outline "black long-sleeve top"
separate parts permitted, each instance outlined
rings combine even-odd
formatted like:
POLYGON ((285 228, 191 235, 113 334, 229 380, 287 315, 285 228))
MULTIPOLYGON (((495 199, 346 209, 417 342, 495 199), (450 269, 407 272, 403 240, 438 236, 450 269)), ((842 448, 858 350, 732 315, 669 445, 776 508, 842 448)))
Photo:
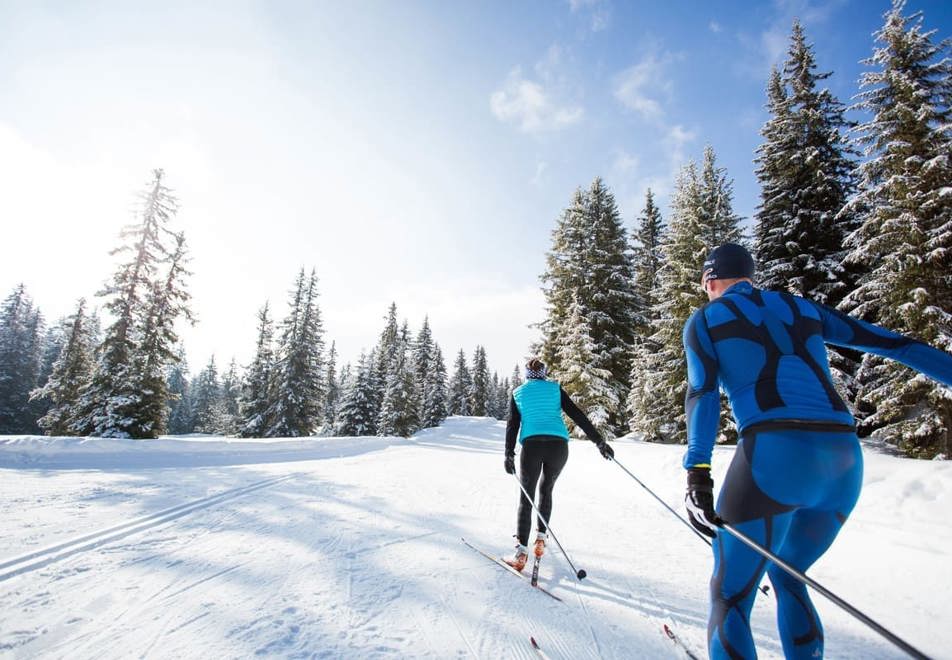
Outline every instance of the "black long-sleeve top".
MULTIPOLYGON (((561 401, 561 408, 569 417, 586 435, 592 442, 600 443, 603 439, 587 416, 580 410, 565 390, 560 387, 561 401)), ((514 397, 510 397, 509 412, 506 434, 506 454, 514 454, 521 421, 521 414, 515 401, 514 397)))

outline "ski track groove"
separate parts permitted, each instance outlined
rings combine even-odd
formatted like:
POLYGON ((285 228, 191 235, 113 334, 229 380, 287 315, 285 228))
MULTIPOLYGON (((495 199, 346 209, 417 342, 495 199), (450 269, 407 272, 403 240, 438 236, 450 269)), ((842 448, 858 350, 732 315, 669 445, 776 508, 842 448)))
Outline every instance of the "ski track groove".
POLYGON ((22 574, 32 572, 56 562, 85 553, 127 537, 164 524, 198 511, 223 503, 294 478, 297 473, 276 478, 267 479, 174 507, 103 529, 39 550, 0 563, 0 569, 10 569, 0 575, 0 583, 22 574))

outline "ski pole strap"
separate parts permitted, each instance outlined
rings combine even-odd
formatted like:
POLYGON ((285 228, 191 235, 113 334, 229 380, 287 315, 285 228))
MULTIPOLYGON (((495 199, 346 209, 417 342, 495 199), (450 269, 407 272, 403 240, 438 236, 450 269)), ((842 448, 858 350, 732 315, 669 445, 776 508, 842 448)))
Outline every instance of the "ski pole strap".
POLYGON ((790 565, 778 556, 735 528, 731 524, 724 522, 721 527, 740 541, 799 581, 809 586, 891 642, 911 657, 923 660, 929 660, 929 657, 841 598, 805 574, 790 565))

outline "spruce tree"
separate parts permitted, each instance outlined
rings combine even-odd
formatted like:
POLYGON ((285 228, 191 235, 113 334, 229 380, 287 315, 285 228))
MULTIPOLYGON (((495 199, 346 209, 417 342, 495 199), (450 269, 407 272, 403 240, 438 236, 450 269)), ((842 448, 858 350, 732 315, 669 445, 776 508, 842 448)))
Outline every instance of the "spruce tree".
POLYGON ((80 392, 91 376, 92 364, 92 348, 85 306, 85 299, 80 299, 76 310, 68 322, 68 328, 62 349, 53 366, 52 372, 43 387, 36 390, 31 394, 31 398, 42 398, 49 401, 50 407, 44 416, 38 420, 38 425, 47 435, 60 436, 72 434, 71 425, 75 405, 79 398, 80 392))
POLYGON ((396 350, 393 355, 378 422, 378 435, 408 437, 417 429, 418 419, 415 409, 415 394, 413 370, 413 366, 410 362, 407 350, 396 350))
POLYGON ((108 437, 152 437, 152 429, 146 429, 136 414, 142 403, 144 390, 138 358, 143 328, 150 309, 149 300, 154 291, 154 280, 159 264, 171 254, 163 241, 168 233, 167 224, 177 211, 177 201, 163 182, 164 172, 157 168, 146 191, 139 195, 142 203, 137 222, 125 227, 120 234, 122 244, 110 253, 124 258, 112 279, 97 295, 108 298, 106 305, 114 322, 106 329, 102 343, 97 350, 98 360, 93 377, 82 393, 78 407, 79 411, 72 429, 80 434, 108 437))
POLYGON ((295 437, 311 435, 320 425, 324 402, 325 391, 323 360, 323 327, 318 303, 317 280, 316 271, 312 270, 310 277, 306 277, 303 268, 299 273, 291 299, 289 313, 282 326, 282 333, 278 350, 278 357, 274 370, 274 400, 267 413, 270 418, 270 424, 265 434, 269 437, 295 437))
POLYGON ((169 412, 167 426, 168 433, 175 435, 191 433, 193 429, 193 423, 190 402, 189 372, 184 348, 180 345, 177 350, 177 360, 170 366, 167 381, 167 388, 169 396, 169 412))
POLYGON ((414 380, 418 413, 421 423, 425 415, 424 411, 428 394, 427 390, 429 383, 427 376, 430 371, 435 345, 427 316, 425 317, 423 324, 413 344, 413 356, 414 380))
POLYGON ((471 414, 470 401, 470 392, 472 385, 472 380, 467 363, 464 351, 461 349, 458 354, 454 366, 454 372, 450 384, 449 401, 448 406, 450 415, 467 416, 471 414))
POLYGON ((215 358, 213 354, 207 365, 198 375, 192 385, 192 395, 191 400, 193 419, 193 430, 198 433, 213 434, 222 433, 224 407, 222 397, 221 383, 219 377, 215 358))
POLYGON ((336 342, 332 342, 326 363, 326 374, 325 378, 326 388, 325 406, 323 416, 323 429, 326 434, 332 434, 336 425, 338 408, 340 403, 340 393, 341 381, 338 377, 336 364, 337 360, 336 342))
POLYGON ((374 385, 373 380, 374 360, 372 356, 361 354, 354 375, 347 388, 343 391, 336 432, 339 436, 367 436, 376 434, 376 413, 374 409, 374 385))
POLYGON ((469 413, 474 416, 488 416, 491 398, 491 383, 486 353, 484 347, 478 345, 474 351, 471 375, 469 413))
POLYGON ((135 359, 137 381, 141 384, 138 407, 131 411, 135 421, 128 423, 133 437, 157 437, 165 432, 169 411, 169 393, 167 387, 168 368, 180 358, 175 348, 179 340, 174 326, 180 318, 194 322, 189 305, 190 295, 185 288, 184 280, 190 273, 185 269, 186 257, 184 233, 174 234, 175 247, 167 259, 167 271, 164 279, 154 282, 146 302, 148 306, 135 359))
MULTIPOLYGON (((598 367, 595 355, 596 346, 588 326, 588 320, 583 314, 581 305, 576 299, 570 307, 568 326, 572 332, 566 336, 559 348, 559 357, 561 368, 560 384, 586 414, 600 433, 606 437, 612 437, 613 431, 610 420, 612 412, 619 409, 619 402, 616 397, 616 389, 610 386, 611 373, 606 369, 598 367)), ((584 434, 573 425, 573 433, 579 437, 584 434)))
POLYGON ((653 307, 657 304, 658 285, 659 275, 663 261, 664 228, 660 210, 655 203, 653 194, 650 188, 646 192, 645 205, 638 219, 638 225, 633 237, 632 259, 634 267, 634 291, 638 306, 637 326, 643 335, 651 320, 653 307))
MULTIPOLYGON (((862 62, 870 69, 861 75, 857 108, 871 117, 856 128, 856 142, 867 158, 859 167, 859 192, 852 206, 860 215, 860 226, 846 240, 850 251, 846 262, 863 270, 857 286, 839 305, 844 310, 952 353, 952 196, 948 195, 952 173, 950 128, 952 91, 952 72, 948 41, 933 43, 934 31, 924 30, 922 13, 903 16, 905 2, 895 0, 875 38, 877 45, 871 58, 862 62)), ((862 434, 877 430, 881 438, 912 456, 949 455, 952 414, 947 389, 922 376, 915 377, 900 364, 865 354, 857 376, 859 412, 867 414, 859 420, 862 434)))
POLYGON ((251 364, 247 370, 239 403, 239 411, 240 415, 239 432, 242 437, 263 437, 271 422, 269 411, 274 403, 274 373, 275 359, 273 345, 273 323, 269 315, 269 305, 266 303, 258 313, 258 329, 255 355, 251 364))
MULTIPOLYGON (((571 307, 576 298, 587 320, 594 346, 595 367, 607 370, 612 376, 603 383, 612 393, 592 393, 597 398, 621 401, 628 390, 635 328, 639 319, 638 300, 634 286, 634 268, 626 234, 614 197, 600 178, 596 178, 586 193, 577 191, 572 205, 565 211, 553 236, 553 248, 547 256, 547 269, 543 277, 547 302, 547 319, 541 324, 544 335, 542 353, 552 375, 557 378, 562 378, 561 346, 575 330, 569 319, 571 307)), ((614 429, 622 428, 624 415, 620 405, 609 412, 609 425, 614 429)))
POLYGON ((239 431, 241 418, 240 413, 241 379, 235 359, 232 358, 226 371, 221 380, 221 391, 223 416, 223 423, 219 433, 226 435, 237 435, 239 431))
POLYGON ((0 434, 34 433, 38 431, 29 406, 30 394, 38 385, 37 380, 40 369, 41 350, 39 341, 42 319, 24 285, 20 284, 4 301, 0 310, 0 434))
POLYGON ((446 418, 448 414, 447 389, 447 373, 445 364, 439 344, 434 343, 433 351, 426 377, 425 398, 421 416, 421 427, 428 428, 439 426, 446 418))
POLYGON ((812 298, 825 304, 837 305, 849 286, 849 274, 842 266, 845 236, 853 229, 852 213, 842 211, 853 190, 854 151, 849 146, 846 133, 851 124, 845 119, 845 108, 827 89, 819 87, 832 73, 818 73, 812 46, 808 44, 800 23, 795 20, 782 78, 778 72, 773 72, 768 87, 768 107, 771 117, 761 132, 766 141, 758 151, 758 177, 763 187, 757 218, 757 253, 762 266, 758 279, 765 288, 787 291, 812 298))

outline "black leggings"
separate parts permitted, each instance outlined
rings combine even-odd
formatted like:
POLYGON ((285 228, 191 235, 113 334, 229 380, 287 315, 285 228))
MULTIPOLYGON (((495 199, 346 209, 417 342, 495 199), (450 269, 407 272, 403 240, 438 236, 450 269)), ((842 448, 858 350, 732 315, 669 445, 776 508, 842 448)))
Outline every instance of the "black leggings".
MULTIPOLYGON (((527 439, 523 445, 520 456, 520 476, 522 485, 526 492, 535 495, 537 483, 539 487, 538 506, 543 518, 551 521, 552 501, 552 492, 556 481, 568 458, 568 443, 565 439, 554 436, 536 436, 527 439)), ((520 544, 527 546, 531 527, 532 506, 527 497, 520 492, 517 526, 517 537, 520 544)), ((537 531, 546 532, 546 526, 541 517, 537 521, 537 531)))

